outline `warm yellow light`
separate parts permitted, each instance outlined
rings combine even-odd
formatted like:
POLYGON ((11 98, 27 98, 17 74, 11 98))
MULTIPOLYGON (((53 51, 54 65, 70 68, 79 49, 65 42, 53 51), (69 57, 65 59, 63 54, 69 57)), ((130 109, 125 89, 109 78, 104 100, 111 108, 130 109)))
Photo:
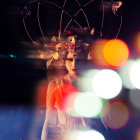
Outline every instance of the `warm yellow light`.
POLYGON ((113 39, 111 40, 110 40, 106 43, 104 47, 103 52, 104 59, 107 63, 108 64, 114 68, 116 68, 120 67, 125 64, 125 63, 127 60, 129 56, 129 50, 125 42, 122 41, 118 39, 113 39))
POLYGON ((106 39, 102 39, 97 41, 93 44, 92 44, 90 52, 91 54, 91 58, 94 64, 100 67, 107 67, 108 65, 105 61, 103 55, 103 49, 105 45, 108 40, 106 39))

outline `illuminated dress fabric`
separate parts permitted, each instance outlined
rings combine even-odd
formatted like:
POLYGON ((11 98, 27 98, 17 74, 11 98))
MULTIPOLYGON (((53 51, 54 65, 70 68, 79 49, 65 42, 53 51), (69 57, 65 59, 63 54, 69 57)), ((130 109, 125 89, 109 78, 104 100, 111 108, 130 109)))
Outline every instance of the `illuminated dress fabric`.
MULTIPOLYGON (((83 125, 81 119, 79 119, 75 117, 70 116, 67 112, 66 114, 66 109, 67 109, 65 105, 66 103, 67 97, 71 96, 72 94, 76 94, 77 90, 72 85, 64 83, 64 81, 68 81, 68 79, 58 79, 50 82, 48 86, 47 97, 47 110, 51 110, 51 111, 53 115, 48 122, 47 127, 47 137, 49 140, 60 139, 65 135, 67 131, 76 129, 77 128, 83 125)), ((68 77, 69 77, 69 75, 65 76, 68 77)), ((73 104, 72 102, 71 104, 73 104)))

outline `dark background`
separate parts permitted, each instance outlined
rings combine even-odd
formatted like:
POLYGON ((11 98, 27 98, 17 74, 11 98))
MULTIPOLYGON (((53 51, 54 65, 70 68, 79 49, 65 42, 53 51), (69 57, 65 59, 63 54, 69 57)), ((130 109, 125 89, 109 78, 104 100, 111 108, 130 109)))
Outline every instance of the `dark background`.
MULTIPOLYGON (((32 51, 34 52, 38 50, 33 46, 33 45, 27 35, 24 28, 22 21, 23 16, 20 12, 28 2, 24 0, 6 0, 0 3, 0 107, 12 106, 6 110, 13 110, 15 114, 15 118, 20 117, 18 114, 24 111, 21 117, 24 113, 28 119, 29 114, 27 110, 22 108, 26 107, 29 108, 34 105, 35 91, 36 86, 39 81, 45 79, 46 77, 45 61, 38 59, 31 59, 24 57, 32 51), (10 57, 10 53, 15 56, 14 58, 10 57)), ((118 38, 124 40, 128 44, 130 51, 130 56, 133 51, 132 40, 135 33, 140 30, 140 2, 135 0, 131 1, 124 1, 124 8, 122 13, 123 17, 123 22, 121 30, 118 38)), ((125 93, 119 97, 130 107, 131 111, 131 115, 130 120, 126 127, 117 131, 110 130, 111 139, 116 140, 134 140, 135 132, 140 125, 140 121, 139 120, 140 114, 139 110, 134 109, 128 102, 127 95, 128 91, 125 89, 121 92, 125 93)), ((60 11, 54 7, 49 7, 51 6, 41 4, 40 11, 40 19, 44 35, 48 35, 48 32, 52 31, 55 32, 59 30, 60 11)), ((103 31, 103 38, 114 38, 117 32, 118 27, 120 19, 120 16, 116 16, 112 13, 111 9, 105 9, 105 17, 103 31)), ((97 34, 100 32, 101 20, 101 2, 95 0, 95 4, 88 8, 85 11, 89 19, 91 27, 95 27, 97 34)), ((30 7, 32 12, 30 16, 25 17, 26 22, 30 33, 33 39, 35 39, 41 35, 39 30, 37 21, 36 16, 36 4, 30 7)), ((4 128, 5 124, 1 116, 0 120, 3 124, 0 130, 0 140, 7 140, 4 134, 9 134, 4 128)), ((73 14, 77 8, 77 6, 73 7, 74 0, 67 3, 66 9, 73 14)), ((82 26, 87 26, 82 14, 76 19, 81 22, 82 26)), ((52 0, 61 6, 64 1, 58 1, 52 0)), ((65 25, 69 17, 64 17, 63 25, 65 25)), ((1 113, 4 117, 9 115, 6 111, 5 115, 1 108, 1 113)), ((17 122, 17 120, 12 119, 12 122, 10 118, 9 122, 12 126, 12 123, 17 122)), ((30 119, 24 120, 28 125, 31 123, 30 119)), ((12 135, 8 136, 13 136, 13 140, 19 139, 20 135, 16 138, 12 135)), ((87 1, 83 0, 80 3, 84 3, 87 1)), ((74 26, 76 25, 73 23, 71 24, 74 26)), ((9 127, 8 123, 6 127, 9 127)), ((106 3, 107 1, 103 1, 106 3)))

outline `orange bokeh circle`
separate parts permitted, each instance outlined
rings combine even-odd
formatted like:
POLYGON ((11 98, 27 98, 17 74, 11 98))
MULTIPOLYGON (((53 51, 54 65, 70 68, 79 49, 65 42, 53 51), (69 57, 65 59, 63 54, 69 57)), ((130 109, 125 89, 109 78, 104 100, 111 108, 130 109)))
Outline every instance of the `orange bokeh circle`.
POLYGON ((107 42, 106 43, 103 50, 103 55, 105 62, 109 65, 114 68, 117 68, 123 66, 128 59, 129 55, 129 50, 126 43, 124 41, 117 39, 113 39, 111 40, 110 40, 107 42))
POLYGON ((102 39, 95 41, 91 46, 91 50, 90 50, 92 61, 95 65, 103 68, 105 67, 109 67, 109 66, 105 61, 103 55, 103 49, 105 45, 108 40, 106 39, 102 39))

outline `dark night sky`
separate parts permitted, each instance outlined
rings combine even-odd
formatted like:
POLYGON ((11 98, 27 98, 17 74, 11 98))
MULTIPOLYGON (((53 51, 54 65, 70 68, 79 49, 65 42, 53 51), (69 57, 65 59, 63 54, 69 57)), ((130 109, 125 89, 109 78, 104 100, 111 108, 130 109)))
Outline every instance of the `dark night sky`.
MULTIPOLYGON (((19 9, 17 8, 22 9, 26 2, 22 0, 18 1, 17 0, 11 1, 6 0, 6 1, 0 3, 0 16, 1 20, 0 24, 1 38, 1 44, 0 51, 7 53, 17 51, 17 49, 22 49, 22 45, 19 47, 21 41, 27 40, 28 41, 29 40, 25 32, 23 27, 21 15, 19 15, 18 10, 19 9)), ((140 27, 139 12, 140 14, 139 2, 135 1, 125 1, 124 4, 123 23, 121 31, 119 35, 119 37, 123 39, 127 42, 129 43, 133 35, 140 27)), ((41 14, 40 19, 44 33, 47 28, 54 30, 58 30, 59 26, 59 16, 55 16, 58 12, 60 15, 60 11, 57 10, 53 8, 45 7, 45 9, 42 5, 40 12, 41 14), (47 20, 48 18, 46 17, 49 17, 49 21, 47 20)), ((110 12, 106 12, 106 9, 105 11, 105 16, 103 32, 103 36, 106 38, 113 38, 118 28, 118 23, 115 27, 115 23, 119 21, 119 17, 111 16, 114 15, 110 12)), ((101 20, 101 12, 99 9, 98 3, 94 4, 96 5, 93 5, 94 9, 93 9, 89 7, 89 9, 85 9, 85 12, 87 12, 87 16, 89 17, 89 21, 91 26, 95 26, 99 29, 100 28, 101 20)), ((31 27, 30 33, 31 31, 35 30, 32 35, 34 38, 35 34, 40 35, 36 21, 35 17, 31 18, 29 16, 26 20, 27 24, 27 26, 30 30, 31 27)), ((84 20, 82 16, 81 15, 80 20, 81 21, 82 20, 84 26, 84 20)), ((31 14, 33 15, 37 14, 35 13, 36 11, 35 11, 31 14)), ((63 17, 67 19, 69 17, 63 17)))

